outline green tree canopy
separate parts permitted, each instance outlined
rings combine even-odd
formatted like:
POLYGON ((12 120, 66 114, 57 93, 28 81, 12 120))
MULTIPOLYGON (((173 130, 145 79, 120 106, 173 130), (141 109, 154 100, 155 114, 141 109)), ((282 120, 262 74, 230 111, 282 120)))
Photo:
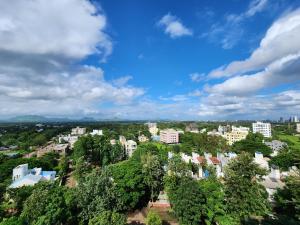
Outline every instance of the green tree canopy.
POLYGON ((93 218, 89 220, 89 225, 126 225, 126 216, 122 214, 116 212, 110 211, 104 211, 100 213, 100 214, 93 218))
POLYGON ((153 211, 149 211, 149 213, 147 215, 146 221, 146 225, 162 225, 162 221, 158 214, 153 211))
POLYGON ((230 162, 225 170, 225 196, 228 212, 241 218, 247 217, 251 215, 265 215, 269 212, 269 208, 268 195, 264 187, 258 183, 262 175, 266 175, 266 171, 260 168, 257 164, 253 162, 253 157, 248 153, 241 153, 238 157, 230 162))

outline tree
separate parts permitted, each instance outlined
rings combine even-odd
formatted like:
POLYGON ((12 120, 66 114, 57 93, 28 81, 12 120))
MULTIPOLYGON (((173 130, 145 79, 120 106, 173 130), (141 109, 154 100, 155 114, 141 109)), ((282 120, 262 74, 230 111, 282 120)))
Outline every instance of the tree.
POLYGON ((142 168, 142 172, 144 177, 145 184, 150 188, 151 192, 151 200, 153 203, 154 198, 158 195, 160 190, 162 186, 162 180, 164 173, 162 166, 159 160, 158 156, 147 153, 141 157, 142 168))
POLYGON ((100 213, 100 214, 93 218, 89 220, 89 225, 125 225, 126 223, 126 219, 125 215, 112 211, 104 211, 100 213))
POLYGON ((144 177, 142 171, 142 166, 140 162, 131 158, 130 160, 120 162, 116 164, 109 165, 108 170, 111 172, 115 187, 121 202, 123 203, 122 210, 132 210, 147 205, 150 199, 150 194, 149 196, 150 189, 145 183, 144 177))
POLYGON ((272 152, 271 148, 264 144, 263 141, 263 135, 259 133, 249 133, 245 139, 234 143, 232 146, 233 151, 240 153, 244 151, 245 151, 253 155, 258 151, 262 153, 263 153, 263 155, 269 156, 272 152))
POLYGON ((253 162, 252 156, 248 153, 241 153, 238 157, 230 162, 225 170, 225 196, 227 207, 228 212, 241 218, 247 217, 251 215, 265 215, 269 212, 269 208, 268 195, 265 189, 262 185, 258 183, 262 176, 266 174, 265 170, 260 168, 257 164, 253 162))
POLYGON ((24 203, 24 207, 21 216, 27 223, 34 225, 56 225, 62 223, 66 223, 70 215, 70 213, 67 207, 64 197, 64 193, 65 191, 63 187, 58 186, 55 184, 44 183, 40 183, 34 190, 24 203))
POLYGON ((153 211, 150 211, 147 216, 146 221, 146 225, 162 225, 162 221, 159 216, 158 214, 153 211))
POLYGON ((7 219, 4 219, 1 223, 0 221, 0 225, 22 225, 24 224, 22 220, 20 218, 16 217, 11 217, 7 219))
POLYGON ((176 186, 172 183, 166 183, 166 188, 171 205, 175 215, 178 219, 181 224, 185 225, 194 224, 194 225, 201 224, 201 219, 202 215, 201 212, 203 208, 203 204, 205 203, 205 199, 199 185, 196 180, 189 177, 182 177, 177 179, 178 183, 176 186))
POLYGON ((201 211, 202 216, 201 220, 205 222, 206 225, 208 225, 213 224, 217 222, 219 223, 224 220, 226 214, 224 200, 224 195, 223 186, 220 181, 218 181, 216 177, 211 175, 206 179, 204 179, 199 181, 199 185, 205 199, 205 202, 201 211))
POLYGON ((101 171, 95 170, 80 181, 76 191, 77 201, 78 206, 80 211, 79 216, 84 223, 86 223, 100 213, 110 210, 118 210, 122 209, 124 204, 121 202, 122 198, 116 194, 119 194, 115 189, 115 183, 114 183, 110 173, 106 170, 101 171))
POLYGON ((279 213, 284 214, 291 218, 293 218, 299 221, 300 221, 300 171, 298 170, 297 170, 294 175, 292 175, 286 178, 286 184, 284 188, 282 189, 278 189, 274 196, 274 198, 276 202, 276 209, 279 213))

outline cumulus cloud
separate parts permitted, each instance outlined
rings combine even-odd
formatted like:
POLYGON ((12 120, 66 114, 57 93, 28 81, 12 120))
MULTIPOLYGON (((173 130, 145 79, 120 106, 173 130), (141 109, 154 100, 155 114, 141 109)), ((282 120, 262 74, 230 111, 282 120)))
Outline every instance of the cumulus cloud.
POLYGON ((263 71, 249 75, 242 75, 227 79, 227 80, 220 84, 217 84, 211 87, 207 87, 206 90, 213 93, 220 93, 230 95, 247 95, 255 93, 263 89, 267 89, 275 86, 298 82, 300 81, 299 70, 300 72, 300 52, 299 54, 289 55, 274 62, 267 66, 263 71))
MULTIPOLYGON (((300 9, 285 14, 272 24, 261 41, 259 47, 253 52, 249 58, 241 61, 234 61, 227 66, 223 66, 212 71, 208 76, 212 78, 222 78, 219 83, 205 86, 205 94, 201 96, 201 102, 199 112, 199 117, 224 118, 247 118, 249 119, 274 118, 289 114, 293 114, 300 110, 300 91, 294 89, 300 82, 300 78, 299 74, 300 68, 300 45, 298 39, 300 32, 300 9)), ((255 10, 259 10, 258 6, 255 10)), ((251 15, 253 13, 247 12, 251 15)))
POLYGON ((252 53, 250 57, 244 60, 231 62, 229 65, 218 68, 210 72, 208 76, 216 78, 235 75, 251 71, 259 70, 264 68, 268 65, 276 60, 278 60, 292 54, 297 54, 300 50, 300 44, 299 40, 300 32, 300 8, 283 16, 276 21, 274 23, 268 30, 263 38, 260 43, 260 46, 252 53))
POLYGON ((159 26, 163 27, 166 34, 170 35, 171 38, 176 38, 184 36, 190 36, 193 34, 192 30, 184 26, 180 20, 175 16, 174 16, 169 13, 162 17, 158 23, 159 26))
POLYGON ((105 59, 112 51, 112 43, 105 30, 107 24, 105 15, 87 0, 56 0, 46 1, 42 0, 24 1, 13 0, 11 1, 0 1, 0 50, 25 54, 56 55, 74 58, 81 58, 94 53, 100 54, 105 59))
POLYGON ((14 1, 8 2, 0 1, 0 116, 32 114, 49 115, 70 115, 75 116, 97 112, 101 113, 103 103, 120 106, 128 104, 144 94, 144 89, 126 85, 131 76, 122 77, 112 82, 107 81, 104 76, 104 72, 100 67, 83 65, 79 62, 90 55, 98 56, 103 61, 112 52, 112 43, 106 31, 106 17, 99 7, 97 8, 88 0, 61 0, 45 1, 41 0, 27 1, 14 1))

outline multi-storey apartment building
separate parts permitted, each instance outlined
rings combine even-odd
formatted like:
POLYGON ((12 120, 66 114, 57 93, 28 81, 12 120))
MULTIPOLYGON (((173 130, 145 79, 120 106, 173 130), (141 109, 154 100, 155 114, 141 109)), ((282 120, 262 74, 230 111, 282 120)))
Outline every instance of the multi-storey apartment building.
POLYGON ((174 144, 179 143, 179 132, 173 129, 164 129, 166 130, 161 130, 160 133, 160 141, 164 143, 170 144, 174 144))
POLYGON ((86 128, 85 128, 75 127, 77 128, 72 128, 71 133, 71 135, 82 135, 86 133, 86 128))
POLYGON ((249 128, 247 127, 238 127, 232 126, 231 131, 229 132, 225 132, 223 136, 227 141, 228 144, 231 145, 236 142, 242 140, 246 138, 249 133, 249 128))
POLYGON ((272 137, 271 130, 271 125, 270 123, 256 122, 257 123, 252 123, 253 133, 260 133, 265 137, 270 138, 268 137, 272 137))

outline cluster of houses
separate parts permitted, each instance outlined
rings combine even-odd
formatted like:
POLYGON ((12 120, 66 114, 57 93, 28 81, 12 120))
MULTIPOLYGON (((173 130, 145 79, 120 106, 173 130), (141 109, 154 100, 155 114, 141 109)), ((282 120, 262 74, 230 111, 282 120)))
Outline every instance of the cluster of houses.
MULTIPOLYGON (((209 173, 209 166, 214 168, 217 178, 223 178, 224 176, 225 168, 228 163, 238 155, 232 152, 226 153, 217 153, 217 156, 213 156, 209 153, 204 153, 204 155, 199 155, 198 153, 192 152, 192 154, 188 155, 184 153, 180 153, 181 160, 186 163, 191 163, 197 166, 197 171, 190 171, 192 177, 198 180, 207 178, 210 174, 209 173)), ((269 158, 263 156, 263 154, 257 151, 253 160, 257 164, 262 168, 266 169, 268 171, 267 175, 263 177, 261 183, 266 189, 269 195, 269 198, 272 202, 272 195, 276 192, 277 188, 283 188, 284 184, 283 179, 296 171, 296 168, 292 167, 287 171, 281 172, 278 168, 269 165, 269 158)), ((174 153, 170 152, 168 154, 168 159, 172 159, 174 157, 174 153)))

